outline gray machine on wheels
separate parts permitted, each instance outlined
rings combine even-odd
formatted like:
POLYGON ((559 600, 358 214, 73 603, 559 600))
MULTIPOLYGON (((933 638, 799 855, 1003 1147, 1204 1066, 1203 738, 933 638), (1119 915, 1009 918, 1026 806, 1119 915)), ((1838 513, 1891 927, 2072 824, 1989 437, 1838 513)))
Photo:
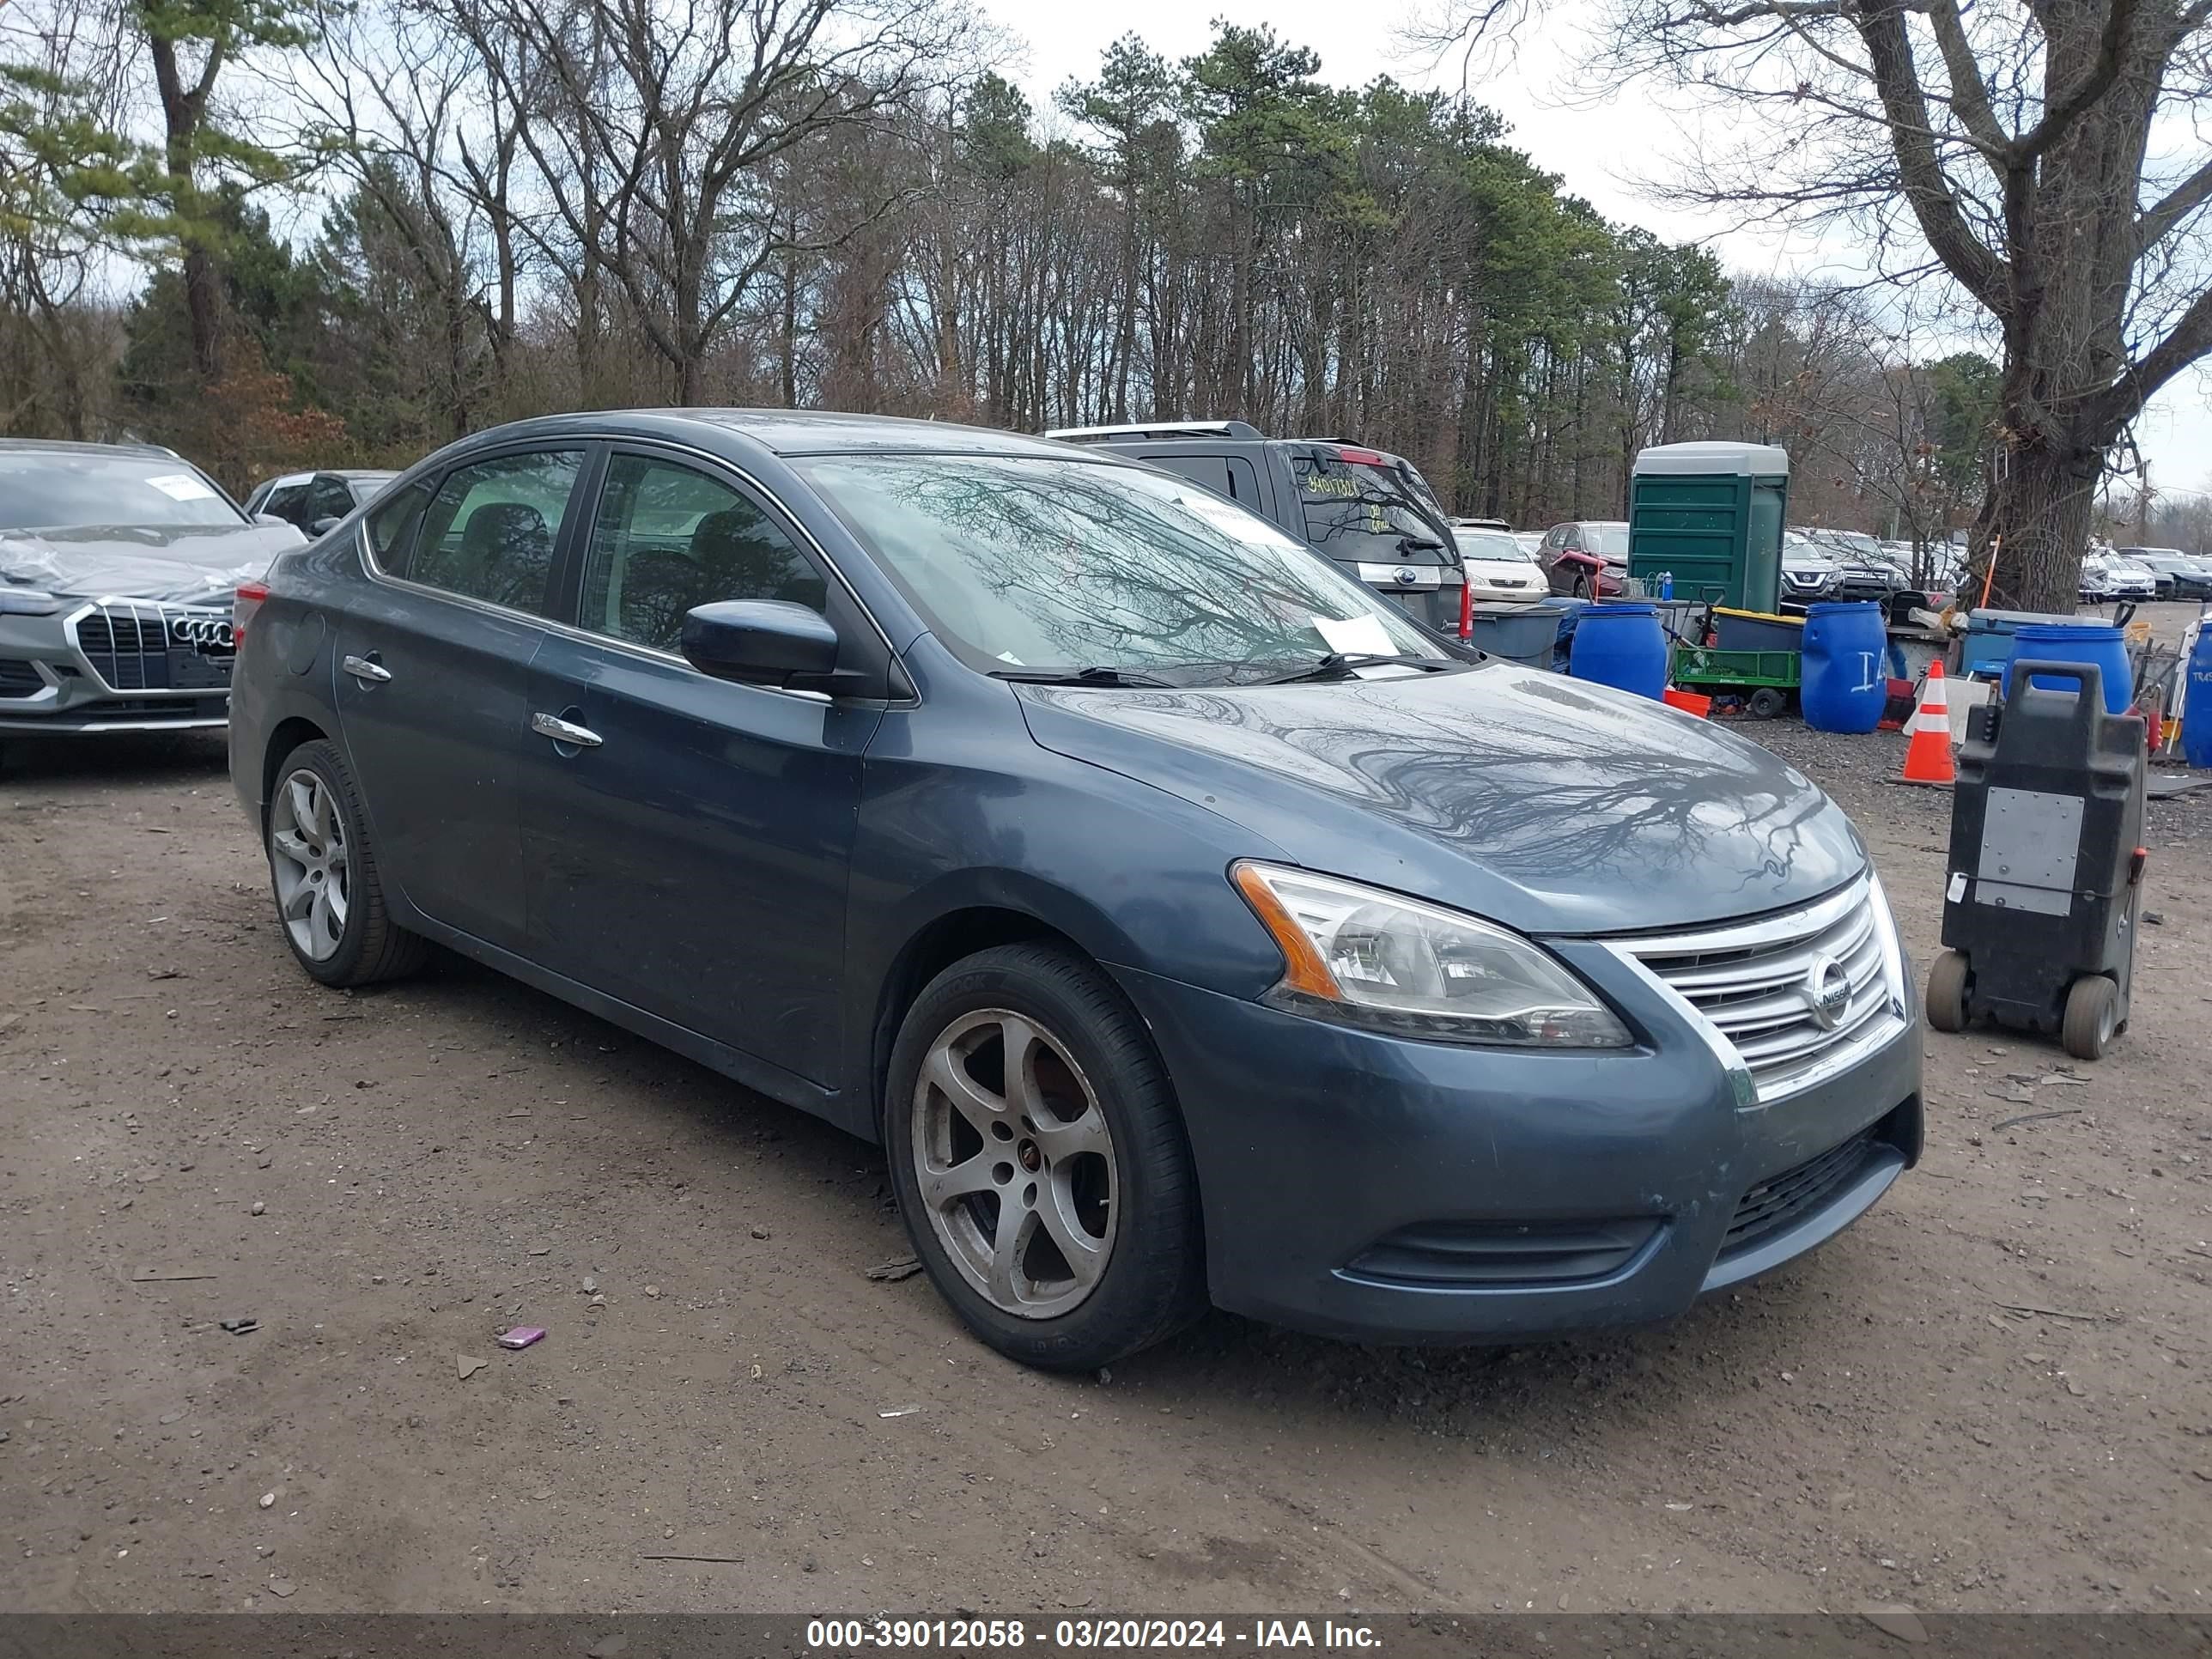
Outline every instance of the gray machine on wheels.
POLYGON ((2142 841, 2147 774, 2142 719, 2106 713, 2096 664, 2015 662, 2006 701, 1975 709, 1959 757, 1942 937, 1947 949, 1931 966, 1925 1006, 1932 1027, 1958 1032, 1978 1018, 2061 1036, 2069 1054, 2094 1060, 2126 1026, 2145 854, 2142 841))

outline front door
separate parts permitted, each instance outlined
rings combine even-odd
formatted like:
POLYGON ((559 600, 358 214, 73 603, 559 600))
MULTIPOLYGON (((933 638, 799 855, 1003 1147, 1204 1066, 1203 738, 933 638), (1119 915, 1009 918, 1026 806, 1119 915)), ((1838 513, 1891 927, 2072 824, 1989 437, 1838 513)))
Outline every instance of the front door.
POLYGON ((522 807, 533 953, 545 967, 820 1085, 836 1081, 848 881, 864 749, 881 719, 881 708, 722 682, 693 670, 677 650, 684 617, 693 605, 723 599, 781 600, 826 612, 843 634, 862 623, 854 603, 765 501, 732 474, 642 448, 615 451, 577 560, 576 632, 552 635, 530 665, 530 716, 540 725, 526 768, 522 807))
POLYGON ((585 457, 579 448, 507 453, 455 468, 434 487, 424 481, 382 504, 364 523, 380 579, 360 585, 359 599, 338 621, 332 669, 342 738, 362 787, 382 872, 424 916, 509 950, 525 944, 526 907, 517 798, 519 771, 532 741, 526 733, 527 667, 546 636, 554 556, 585 457))

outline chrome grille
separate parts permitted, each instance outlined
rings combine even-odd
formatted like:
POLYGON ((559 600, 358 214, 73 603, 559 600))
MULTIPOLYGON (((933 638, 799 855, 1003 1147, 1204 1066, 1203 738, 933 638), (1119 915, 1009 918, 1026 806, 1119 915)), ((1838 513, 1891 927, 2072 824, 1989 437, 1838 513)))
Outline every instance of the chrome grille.
POLYGON ((1877 913, 1884 902, 1863 877, 1848 888, 1794 912, 1690 933, 1621 940, 1617 945, 1685 1000, 1714 1027, 1743 1060, 1763 1103, 1780 1098, 1830 1075, 1902 1024, 1894 1006, 1904 992, 1893 981, 1887 916, 1877 913), (1820 979, 1835 989, 1834 963, 1848 992, 1823 1013, 1815 990, 1820 979))
POLYGON ((115 692, 209 690, 226 687, 234 651, 222 636, 228 634, 228 617, 221 609, 110 598, 96 601, 69 619, 68 632, 92 672, 106 690, 115 692), (195 629, 187 624, 214 624, 215 638, 205 641, 185 637, 195 629))

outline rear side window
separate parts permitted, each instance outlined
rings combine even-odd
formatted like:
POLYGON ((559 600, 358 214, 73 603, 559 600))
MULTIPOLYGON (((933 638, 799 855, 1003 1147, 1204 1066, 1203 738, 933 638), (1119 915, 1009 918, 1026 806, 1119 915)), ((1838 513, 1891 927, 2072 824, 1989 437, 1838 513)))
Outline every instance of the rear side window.
POLYGON ((459 467, 447 475, 424 514, 408 569, 410 580, 472 599, 535 615, 549 615, 552 556, 582 464, 583 451, 536 452, 499 457, 459 467))
POLYGON ((417 528, 433 490, 429 479, 417 479, 392 495, 367 516, 366 526, 370 547, 378 567, 390 574, 407 578, 417 528))

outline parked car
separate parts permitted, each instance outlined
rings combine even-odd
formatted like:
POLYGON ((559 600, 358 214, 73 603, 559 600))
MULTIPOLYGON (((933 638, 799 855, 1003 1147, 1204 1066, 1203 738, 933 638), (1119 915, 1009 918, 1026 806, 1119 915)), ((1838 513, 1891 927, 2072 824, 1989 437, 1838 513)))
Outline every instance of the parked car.
POLYGON ((1838 577, 1827 598, 1838 601, 1877 603, 1887 611, 1897 597, 1908 589, 1906 573, 1898 568, 1877 538, 1860 532, 1814 528, 1804 532, 1808 540, 1836 562, 1838 577))
POLYGON ((1472 598, 1478 603, 1524 604, 1535 602, 1549 591, 1545 575, 1517 537, 1484 520, 1453 520, 1452 528, 1472 598))
POLYGON ((1325 555, 1349 574, 1441 633, 1456 632, 1464 595, 1459 558, 1445 515, 1425 477, 1402 457, 1335 439, 1269 439, 1247 422, 1226 421, 1055 428, 1043 436, 1136 459, 1194 480, 1325 555))
POLYGON ((2157 598, 2157 580, 2150 569, 2106 550, 2093 550, 2083 557, 2078 592, 2082 600, 2095 605, 2128 600, 2142 602, 2157 598))
POLYGON ((1546 532, 1538 557, 1552 592, 1586 599, 1613 598, 1623 592, 1630 552, 1629 526, 1624 521, 1576 521, 1553 526, 1546 532))
POLYGON ((231 597, 240 580, 260 574, 276 553, 301 542, 296 530, 252 522, 207 475, 166 448, 0 439, 0 735, 80 735, 222 727, 226 718, 232 657, 231 597))
POLYGON ((2160 599, 2199 599, 2212 598, 2212 563, 2191 556, 2177 549, 2131 547, 2118 550, 2122 557, 2152 572, 2156 597, 2160 599))
POLYGON ((1784 611, 1802 611, 1813 604, 1826 600, 1832 595, 1841 577, 1838 566, 1821 546, 1799 532, 1786 532, 1782 540, 1778 601, 1784 611))
POLYGON ((1506 1340, 1661 1317, 1810 1249, 1863 1212, 1921 1151, 1923 1049, 1911 974, 1863 839, 1800 772, 1727 730, 1641 698, 1495 659, 1463 659, 1375 591, 1204 487, 1116 453, 951 425, 806 412, 670 410, 554 416, 478 433, 422 462, 346 525, 240 587, 232 778, 268 856, 280 934, 306 974, 332 987, 395 977, 439 942, 883 1145, 911 1243, 936 1287, 981 1340, 1021 1361, 1086 1370, 1163 1337, 1212 1302, 1268 1321, 1363 1339, 1506 1340))
POLYGON ((1511 532, 1515 539, 1523 549, 1532 560, 1539 558, 1544 540, 1545 532, 1538 530, 1523 530, 1511 532))
POLYGON ((262 483, 249 496, 245 507, 249 514, 281 518, 311 537, 326 532, 359 506, 365 505, 398 474, 392 471, 353 469, 289 474, 262 483))

